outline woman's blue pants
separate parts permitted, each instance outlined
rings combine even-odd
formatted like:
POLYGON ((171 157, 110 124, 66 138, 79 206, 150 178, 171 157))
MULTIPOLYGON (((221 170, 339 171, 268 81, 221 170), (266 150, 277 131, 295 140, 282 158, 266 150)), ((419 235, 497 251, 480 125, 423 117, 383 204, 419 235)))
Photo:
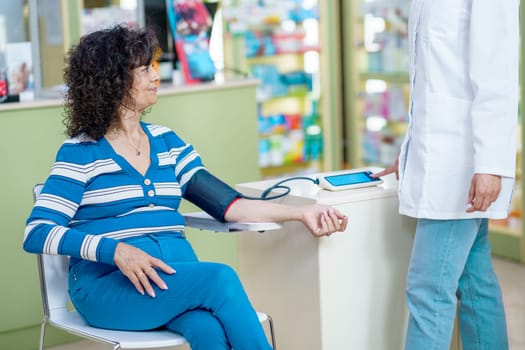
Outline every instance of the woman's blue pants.
POLYGON ((226 265, 217 263, 199 262, 190 244, 183 236, 176 234, 149 235, 125 241, 155 257, 161 259, 176 270, 175 274, 169 275, 158 271, 168 287, 166 291, 154 286, 156 298, 140 294, 128 279, 114 266, 82 260, 73 264, 70 268, 69 285, 71 299, 76 309, 89 324, 96 327, 123 330, 144 330, 165 327, 183 335, 190 343, 192 350, 218 350, 227 349, 244 350, 271 349, 263 329, 235 271, 226 265))

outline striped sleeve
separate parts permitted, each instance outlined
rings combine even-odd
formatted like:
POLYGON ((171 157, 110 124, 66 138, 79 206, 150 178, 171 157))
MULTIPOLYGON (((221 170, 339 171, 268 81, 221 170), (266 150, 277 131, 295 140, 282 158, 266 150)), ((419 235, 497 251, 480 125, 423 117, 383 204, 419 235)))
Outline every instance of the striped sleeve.
POLYGON ((180 153, 177 158, 175 166, 175 173, 178 180, 180 184, 183 195, 187 187, 188 181, 194 176, 196 172, 200 170, 205 169, 201 159, 198 153, 194 150, 193 145, 187 144, 184 148, 180 153))
POLYGON ((209 173, 203 164, 201 157, 191 144, 186 143, 174 132, 168 128, 156 125, 149 125, 149 129, 152 134, 157 137, 161 137, 167 150, 159 155, 159 164, 163 165, 170 164, 174 166, 174 172, 181 189, 181 193, 183 197, 199 207, 218 220, 223 221, 225 220, 224 216, 227 209, 235 199, 240 197, 240 193, 219 179, 209 173))
POLYGON ((108 166, 108 162, 100 161, 82 163, 82 153, 79 153, 81 145, 72 144, 66 142, 59 151, 50 175, 46 181, 41 193, 38 198, 26 223, 23 247, 27 252, 34 253, 69 255, 76 258, 113 264, 114 253, 118 241, 100 236, 94 235, 68 227, 80 205, 87 181, 103 168, 108 166))
POLYGON ((188 183, 198 170, 206 169, 200 156, 191 144, 185 142, 174 132, 168 128, 150 125, 150 130, 154 136, 163 136, 166 146, 168 150, 165 156, 161 157, 160 162, 161 164, 166 161, 173 162, 175 167, 175 174, 181 188, 182 195, 184 196, 188 183))

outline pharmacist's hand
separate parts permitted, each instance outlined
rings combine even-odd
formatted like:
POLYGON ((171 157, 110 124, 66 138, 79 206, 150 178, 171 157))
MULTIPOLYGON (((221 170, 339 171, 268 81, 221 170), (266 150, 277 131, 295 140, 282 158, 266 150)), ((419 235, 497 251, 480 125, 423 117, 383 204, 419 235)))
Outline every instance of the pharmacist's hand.
POLYGON ((348 221, 348 217, 336 209, 328 206, 318 205, 304 206, 302 221, 309 229, 314 236, 318 237, 325 236, 329 236, 333 233, 338 231, 341 232, 345 231, 348 221))
POLYGON ((125 243, 119 242, 115 250, 114 261, 116 265, 120 270, 131 282, 140 294, 144 295, 145 291, 150 296, 155 298, 155 293, 153 288, 151 282, 155 283, 160 289, 166 290, 167 286, 157 272, 156 268, 168 274, 174 274, 175 270, 159 259, 153 257, 140 249, 125 243))
POLYGON ((395 163, 391 166, 387 168, 380 172, 372 174, 371 177, 375 178, 384 176, 388 175, 392 173, 395 173, 396 179, 399 180, 399 176, 398 167, 399 161, 400 160, 396 159, 395 163))
POLYGON ((465 211, 469 213, 477 211, 486 211, 489 206, 498 198, 501 188, 501 176, 489 174, 474 174, 471 183, 467 204, 471 206, 465 211))

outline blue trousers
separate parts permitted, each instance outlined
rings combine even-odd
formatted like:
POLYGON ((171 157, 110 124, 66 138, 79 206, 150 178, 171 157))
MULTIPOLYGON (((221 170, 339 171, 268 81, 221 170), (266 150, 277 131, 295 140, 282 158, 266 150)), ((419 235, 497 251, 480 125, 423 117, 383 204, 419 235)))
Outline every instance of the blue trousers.
POLYGON ((437 220, 419 219, 417 226, 412 255, 408 275, 406 297, 410 314, 405 346, 405 350, 449 350, 456 312, 459 302, 459 327, 463 348, 467 350, 507 350, 508 345, 505 315, 499 283, 493 269, 488 238, 488 219, 448 220, 437 220))
POLYGON ((69 292, 75 308, 89 324, 96 327, 121 330, 144 330, 165 327, 183 335, 189 342, 193 350, 220 350, 225 349, 246 350, 271 349, 257 316, 234 270, 224 264, 204 262, 199 262, 189 242, 181 235, 152 234, 129 240, 125 242, 143 250, 153 256, 161 259, 176 270, 176 274, 170 275, 158 272, 168 286, 168 290, 162 290, 154 285, 156 298, 140 294, 126 277, 114 266, 82 260, 71 265, 69 277, 69 292))

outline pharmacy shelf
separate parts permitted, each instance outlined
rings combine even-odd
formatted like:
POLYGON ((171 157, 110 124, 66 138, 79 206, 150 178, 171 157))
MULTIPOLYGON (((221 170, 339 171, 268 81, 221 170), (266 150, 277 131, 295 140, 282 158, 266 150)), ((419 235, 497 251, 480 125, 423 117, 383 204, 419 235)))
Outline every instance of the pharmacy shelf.
POLYGON ((261 80, 261 87, 258 91, 258 110, 260 123, 266 123, 266 119, 275 120, 281 115, 294 118, 299 115, 303 118, 304 156, 302 161, 297 161, 296 152, 283 154, 284 164, 279 164, 279 135, 283 136, 283 153, 288 149, 298 150, 299 146, 297 128, 289 130, 279 124, 276 132, 271 132, 272 125, 263 124, 259 131, 260 153, 259 161, 261 178, 304 173, 306 171, 330 171, 340 169, 343 163, 342 149, 340 142, 343 131, 341 99, 342 95, 340 89, 333 89, 342 85, 339 38, 340 34, 339 17, 339 3, 324 0, 310 1, 283 0, 271 6, 247 0, 223 2, 225 66, 249 73, 261 80), (301 72, 311 76, 310 84, 295 84, 295 79, 301 72), (278 80, 284 81, 289 90, 284 94, 278 80), (276 69, 281 78, 274 80, 271 69, 276 69), (288 139, 286 137, 291 131, 295 134, 288 139), (292 16, 291 8, 299 11, 292 16), (286 161, 293 158, 293 162, 286 161))
POLYGON ((491 223, 489 226, 489 239, 491 243, 492 253, 495 255, 505 258, 524 262, 522 242, 523 242, 523 228, 512 228, 499 224, 495 224, 491 223))

